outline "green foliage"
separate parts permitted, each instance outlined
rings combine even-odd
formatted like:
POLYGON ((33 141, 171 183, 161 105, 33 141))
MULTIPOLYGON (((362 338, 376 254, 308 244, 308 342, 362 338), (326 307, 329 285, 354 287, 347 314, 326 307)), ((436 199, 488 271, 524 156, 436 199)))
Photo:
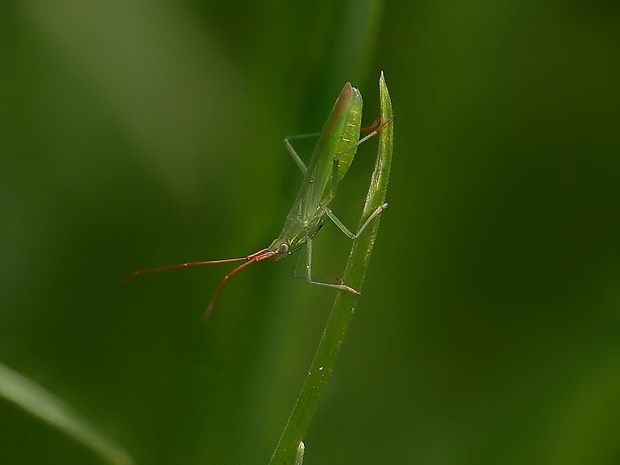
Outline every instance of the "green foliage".
MULTIPOLYGON (((300 391, 335 298, 335 292, 292 279, 294 260, 258 264, 229 282, 206 325, 200 318, 227 265, 147 276, 121 287, 116 281, 136 268, 245 255, 268 245, 277 235, 302 179, 280 142, 287 135, 319 131, 342 84, 350 80, 366 96, 363 125, 370 125, 380 111, 373 84, 382 69, 388 78, 398 127, 388 203, 347 339, 305 439, 305 464, 610 464, 618 462, 620 330, 618 296, 620 165, 617 124, 620 107, 617 8, 613 2, 502 1, 490 2, 315 1, 311 2, 3 2, 0 16, 0 361, 54 394, 127 449, 138 464, 267 464, 300 391)), ((1 463, 81 465, 94 462, 92 453, 8 402, 0 401, 1 463)), ((358 219, 374 157, 374 143, 362 144, 332 208, 347 225, 358 219)), ((342 273, 351 242, 328 223, 314 241, 316 276, 342 273)))

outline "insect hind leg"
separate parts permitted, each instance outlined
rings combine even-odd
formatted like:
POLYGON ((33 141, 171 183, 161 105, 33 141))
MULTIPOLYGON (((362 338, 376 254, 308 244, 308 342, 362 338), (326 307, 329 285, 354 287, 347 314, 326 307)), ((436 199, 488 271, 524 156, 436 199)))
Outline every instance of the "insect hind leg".
POLYGON ((388 123, 394 119, 394 115, 392 115, 385 122, 380 122, 380 117, 372 123, 372 125, 367 127, 361 128, 361 131, 371 131, 367 135, 360 139, 345 150, 337 155, 334 160, 337 160, 343 156, 346 153, 356 148, 368 140, 377 135, 386 127, 388 123))

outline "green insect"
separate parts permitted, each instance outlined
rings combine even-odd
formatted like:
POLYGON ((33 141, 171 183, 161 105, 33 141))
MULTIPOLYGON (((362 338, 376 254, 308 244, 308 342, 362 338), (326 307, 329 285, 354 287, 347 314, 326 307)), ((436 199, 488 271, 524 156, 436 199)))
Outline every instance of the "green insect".
POLYGON ((245 262, 232 270, 224 277, 216 289, 204 315, 205 319, 210 315, 226 282, 239 271, 253 263, 268 259, 279 260, 307 245, 306 278, 309 283, 338 289, 360 295, 359 292, 343 283, 338 284, 315 281, 312 276, 313 238, 323 226, 325 215, 346 235, 352 240, 358 237, 371 222, 375 218, 387 207, 387 202, 375 210, 354 234, 334 214, 328 207, 335 196, 337 187, 349 169, 359 145, 377 134, 390 120, 378 125, 366 136, 360 139, 361 116, 363 103, 361 93, 347 81, 340 93, 320 135, 312 156, 307 167, 293 148, 288 139, 284 139, 286 147, 304 174, 303 182, 279 236, 267 247, 245 257, 184 263, 135 271, 122 280, 124 282, 142 274, 180 268, 241 261, 245 262))

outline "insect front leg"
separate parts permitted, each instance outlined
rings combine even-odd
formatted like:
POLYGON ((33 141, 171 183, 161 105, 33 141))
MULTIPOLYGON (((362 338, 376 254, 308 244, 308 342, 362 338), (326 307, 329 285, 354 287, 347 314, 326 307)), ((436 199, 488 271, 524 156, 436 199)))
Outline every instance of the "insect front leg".
POLYGON ((352 233, 336 215, 328 208, 325 209, 325 213, 336 226, 346 235, 352 240, 356 239, 365 229, 381 212, 387 208, 388 204, 385 203, 376 209, 360 227, 356 233, 352 233))
POLYGON ((362 294, 360 292, 344 284, 335 284, 322 282, 314 280, 312 276, 312 264, 313 244, 313 240, 310 238, 308 238, 306 244, 307 257, 306 270, 306 278, 309 283, 329 287, 334 288, 345 291, 358 295, 362 294))

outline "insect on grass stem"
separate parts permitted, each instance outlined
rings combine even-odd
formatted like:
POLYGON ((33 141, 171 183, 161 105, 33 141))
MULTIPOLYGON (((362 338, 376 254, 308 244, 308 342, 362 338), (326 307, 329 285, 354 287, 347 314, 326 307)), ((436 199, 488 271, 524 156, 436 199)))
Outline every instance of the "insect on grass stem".
POLYGON ((189 267, 245 261, 225 275, 216 289, 204 315, 205 319, 209 317, 226 282, 237 273, 251 264, 268 259, 279 260, 306 246, 306 279, 309 283, 341 290, 355 294, 360 294, 357 290, 343 283, 334 284, 315 280, 312 274, 312 262, 313 238, 323 225, 327 216, 349 239, 356 239, 372 221, 386 208, 387 204, 382 205, 369 215, 355 233, 349 230, 328 207, 335 196, 338 185, 346 174, 353 161, 359 145, 378 134, 393 117, 383 121, 379 118, 369 127, 370 133, 360 139, 361 120, 363 103, 361 93, 349 83, 346 83, 338 97, 319 137, 313 153, 307 166, 295 151, 289 141, 285 138, 285 146, 304 174, 304 178, 296 198, 287 216, 281 234, 267 247, 245 257, 216 260, 199 261, 137 270, 121 280, 122 283, 144 274, 189 267))

